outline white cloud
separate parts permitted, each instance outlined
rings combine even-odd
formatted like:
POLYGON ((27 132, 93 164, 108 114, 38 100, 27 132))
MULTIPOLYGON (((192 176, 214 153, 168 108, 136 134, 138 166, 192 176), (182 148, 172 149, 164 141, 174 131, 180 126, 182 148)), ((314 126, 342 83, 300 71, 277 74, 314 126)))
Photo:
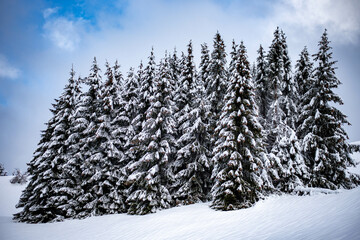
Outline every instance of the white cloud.
POLYGON ((20 70, 10 65, 10 64, 5 56, 0 54, 0 77, 15 79, 18 78, 19 74, 20 74, 20 70))
POLYGON ((360 16, 358 12, 360 8, 360 1, 356 0, 315 0, 283 0, 275 6, 274 17, 273 21, 280 25, 292 26, 303 31, 305 30, 307 34, 313 34, 314 32, 318 32, 319 28, 327 28, 333 37, 334 40, 341 43, 349 43, 347 42, 355 43, 358 41, 360 32, 360 16))
POLYGON ((43 11, 43 16, 45 19, 49 17, 57 12, 59 8, 57 7, 55 8, 48 8, 43 11))
MULTIPOLYGON (((73 51, 77 47, 81 40, 81 36, 83 32, 85 21, 81 18, 73 20, 70 20, 64 17, 50 17, 50 14, 45 19, 46 21, 43 27, 45 37, 51 40, 55 46, 61 49, 69 51, 73 51)), ((45 11, 44 16, 45 18, 45 11)))

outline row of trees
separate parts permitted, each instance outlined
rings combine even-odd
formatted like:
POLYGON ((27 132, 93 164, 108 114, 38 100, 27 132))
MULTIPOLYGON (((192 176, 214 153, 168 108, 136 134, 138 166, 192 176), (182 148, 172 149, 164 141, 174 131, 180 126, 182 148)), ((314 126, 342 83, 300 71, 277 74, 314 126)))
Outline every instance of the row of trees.
POLYGON ((31 179, 23 193, 17 206, 24 208, 14 216, 14 220, 31 223, 57 221, 67 218, 83 218, 88 216, 117 213, 144 214, 179 205, 211 200, 211 207, 215 209, 228 210, 250 207, 262 197, 275 192, 297 193, 304 187, 319 187, 333 189, 354 187, 360 182, 358 177, 347 172, 346 167, 355 164, 349 155, 351 151, 343 125, 348 123, 345 116, 332 103, 343 103, 333 91, 340 83, 336 76, 326 30, 319 43, 319 52, 315 55, 316 67, 314 67, 306 48, 301 53, 293 76, 288 54, 285 34, 278 27, 274 33, 274 39, 267 53, 260 47, 256 65, 251 69, 243 42, 238 45, 233 41, 229 65, 224 43, 219 32, 215 35, 211 54, 206 44, 201 45, 201 61, 197 71, 193 58, 192 42, 188 44, 187 53, 166 55, 156 65, 153 50, 145 67, 141 63, 136 72, 132 67, 124 79, 117 62, 111 68, 107 62, 104 82, 95 57, 88 77, 76 79, 73 68, 63 94, 54 102, 52 110, 53 116, 49 121, 28 169, 31 179), (86 85, 86 91, 81 90, 82 83, 86 85))

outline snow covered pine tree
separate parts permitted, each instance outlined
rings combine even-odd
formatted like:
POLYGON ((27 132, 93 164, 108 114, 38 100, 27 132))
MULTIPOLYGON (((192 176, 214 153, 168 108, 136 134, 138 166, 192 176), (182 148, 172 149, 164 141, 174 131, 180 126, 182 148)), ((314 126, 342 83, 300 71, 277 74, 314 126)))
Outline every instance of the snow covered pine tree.
POLYGON ((251 81, 249 64, 246 54, 246 50, 242 42, 237 55, 232 56, 236 58, 236 66, 231 74, 230 81, 225 98, 225 104, 222 111, 219 124, 216 130, 219 136, 214 152, 214 156, 216 180, 211 192, 213 197, 211 207, 220 210, 231 210, 250 207, 261 197, 265 189, 270 186, 269 180, 260 157, 264 150, 262 146, 261 126, 257 119, 257 112, 254 94, 254 88, 251 81))
POLYGON ((33 160, 29 163, 28 172, 30 176, 30 181, 21 196, 17 207, 23 207, 22 211, 14 215, 14 220, 22 222, 35 223, 41 222, 60 221, 68 216, 68 212, 67 205, 71 202, 74 197, 73 193, 65 186, 74 184, 73 179, 66 177, 64 170, 64 166, 68 160, 68 148, 66 141, 70 135, 71 118, 74 111, 77 97, 80 92, 78 82, 74 79, 75 73, 72 68, 68 84, 65 87, 64 92, 59 99, 55 99, 55 103, 51 111, 53 116, 47 124, 47 128, 43 133, 38 148, 34 154, 33 160))
POLYGON ((167 168, 166 166, 173 151, 175 121, 174 121, 170 107, 173 105, 170 98, 170 78, 171 78, 169 66, 166 58, 160 63, 160 67, 157 73, 155 71, 155 65, 153 51, 149 59, 149 63, 145 71, 145 77, 149 82, 152 91, 146 94, 150 101, 150 106, 145 112, 146 118, 141 131, 135 138, 138 143, 139 159, 129 164, 128 168, 131 174, 129 176, 126 184, 130 185, 127 201, 129 214, 143 214, 152 213, 159 209, 169 208, 173 204, 171 195, 167 187, 167 168))
POLYGON ((319 43, 319 51, 314 55, 317 65, 314 72, 314 82, 306 93, 302 102, 302 112, 299 118, 298 136, 303 140, 303 152, 305 156, 311 172, 311 178, 309 184, 312 187, 318 187, 332 189, 337 189, 341 187, 349 189, 359 185, 359 176, 349 173, 345 167, 356 164, 350 155, 351 151, 350 146, 346 141, 348 137, 342 125, 349 124, 344 114, 333 105, 335 104, 344 104, 338 95, 334 93, 333 89, 338 87, 340 83, 335 74, 335 63, 337 62, 332 60, 332 54, 330 44, 326 30, 325 30, 319 43))
MULTIPOLYGON (((176 155, 176 159, 173 165, 175 173, 175 182, 173 185, 174 190, 173 197, 177 204, 189 204, 207 200, 210 186, 210 153, 208 149, 210 141, 210 136, 208 132, 208 121, 210 106, 204 94, 204 88, 202 78, 196 78, 195 73, 195 65, 193 61, 192 46, 191 41, 188 46, 188 54, 185 59, 182 69, 180 86, 187 86, 183 89, 187 104, 183 108, 179 117, 181 124, 179 130, 180 135, 177 141, 178 150, 176 155)), ((203 65, 206 59, 202 59, 203 65)))

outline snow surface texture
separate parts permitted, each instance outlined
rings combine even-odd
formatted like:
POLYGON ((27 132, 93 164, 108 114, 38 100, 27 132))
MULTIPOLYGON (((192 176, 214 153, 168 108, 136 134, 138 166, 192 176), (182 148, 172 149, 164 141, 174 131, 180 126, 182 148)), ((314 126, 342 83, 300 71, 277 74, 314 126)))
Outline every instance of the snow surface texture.
MULTIPOLYGON (((311 191, 311 196, 293 196, 289 195, 273 196, 259 202, 253 207, 241 210, 224 212, 210 209, 207 202, 174 208, 143 216, 137 216, 122 214, 93 217, 82 220, 68 220, 56 223, 38 224, 14 223, 12 219, 12 214, 18 211, 14 206, 17 202, 25 186, 9 184, 10 177, 0 177, 0 239, 9 240, 15 239, 36 240, 44 239, 48 240, 63 239, 89 240, 96 239, 240 239, 359 239, 360 233, 360 187, 350 190, 338 190, 333 194, 319 194, 319 191, 311 191)), ((354 158, 360 163, 360 153, 355 153, 354 158)), ((352 168, 353 172, 360 173, 360 164, 356 168, 352 168)))

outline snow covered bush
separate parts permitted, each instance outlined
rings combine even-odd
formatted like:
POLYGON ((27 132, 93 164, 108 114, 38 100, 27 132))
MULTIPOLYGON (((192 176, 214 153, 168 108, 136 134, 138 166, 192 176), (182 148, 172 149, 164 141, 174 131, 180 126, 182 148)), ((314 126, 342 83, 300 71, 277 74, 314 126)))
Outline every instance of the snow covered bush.
POLYGON ((13 175, 14 177, 9 181, 13 184, 21 184, 21 185, 26 183, 27 181, 27 175, 26 173, 22 173, 20 170, 20 169, 17 168, 13 173, 13 175))

